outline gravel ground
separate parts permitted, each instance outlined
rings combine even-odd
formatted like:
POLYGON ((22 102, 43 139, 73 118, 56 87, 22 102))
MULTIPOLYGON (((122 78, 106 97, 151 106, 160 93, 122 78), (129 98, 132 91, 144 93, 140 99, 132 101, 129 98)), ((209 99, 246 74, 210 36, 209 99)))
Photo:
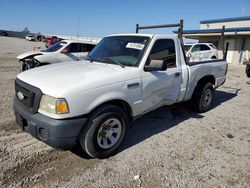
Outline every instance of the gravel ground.
POLYGON ((0 37, 0 140, 0 187, 181 187, 250 187, 250 118, 249 114, 250 106, 250 86, 244 72, 245 66, 230 65, 226 83, 215 92, 214 104, 210 111, 202 114, 195 113, 185 104, 180 104, 168 107, 164 107, 148 114, 134 122, 129 131, 125 143, 117 155, 104 160, 94 159, 89 159, 80 152, 58 151, 36 140, 26 133, 21 132, 16 128, 12 106, 12 100, 14 92, 14 81, 19 69, 16 56, 21 53, 32 49, 34 45, 43 47, 45 43, 33 42, 28 42, 22 39, 0 37))

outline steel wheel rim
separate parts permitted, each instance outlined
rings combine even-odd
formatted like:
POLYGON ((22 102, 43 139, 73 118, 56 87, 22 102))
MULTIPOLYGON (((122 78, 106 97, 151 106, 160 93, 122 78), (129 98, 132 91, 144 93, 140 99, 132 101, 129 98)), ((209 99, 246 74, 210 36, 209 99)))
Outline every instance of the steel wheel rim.
POLYGON ((205 90, 205 92, 203 94, 202 100, 202 104, 205 108, 206 107, 211 103, 212 97, 212 91, 209 89, 205 90))
POLYGON ((108 149, 114 146, 119 140, 121 136, 122 130, 122 124, 120 120, 116 118, 111 118, 107 120, 100 126, 100 128, 97 134, 97 142, 99 147, 103 149, 108 149))

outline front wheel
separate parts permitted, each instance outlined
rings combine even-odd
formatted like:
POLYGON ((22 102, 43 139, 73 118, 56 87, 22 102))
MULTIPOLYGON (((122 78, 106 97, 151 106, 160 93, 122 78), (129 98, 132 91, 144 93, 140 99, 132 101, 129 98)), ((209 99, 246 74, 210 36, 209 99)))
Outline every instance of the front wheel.
POLYGON ((208 82, 209 83, 202 83, 198 84, 194 92, 192 99, 195 109, 199 112, 204 112, 208 111, 212 104, 213 98, 214 89, 212 83, 208 82))
POLYGON ((250 79, 250 64, 249 62, 246 66, 246 70, 245 71, 247 75, 247 77, 249 77, 250 79))
POLYGON ((80 136, 79 134, 79 139, 81 146, 86 153, 92 157, 99 158, 105 158, 110 156, 116 153, 119 147, 122 143, 125 137, 127 126, 127 117, 125 113, 118 107, 111 105, 105 105, 90 114, 90 117, 88 122, 81 131, 80 136))

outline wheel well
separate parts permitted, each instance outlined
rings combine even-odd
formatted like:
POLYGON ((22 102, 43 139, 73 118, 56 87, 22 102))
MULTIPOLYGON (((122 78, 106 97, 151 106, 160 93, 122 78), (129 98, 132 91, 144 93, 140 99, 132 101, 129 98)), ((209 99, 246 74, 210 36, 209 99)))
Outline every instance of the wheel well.
POLYGON ((215 84, 215 80, 214 76, 210 75, 206 76, 202 78, 198 81, 197 86, 201 84, 208 83, 209 82, 213 84, 214 86, 215 84))
POLYGON ((216 56, 212 56, 211 59, 217 59, 217 57, 216 56))
POLYGON ((128 116, 131 121, 132 119, 132 110, 129 104, 125 101, 120 99, 115 99, 117 100, 106 101, 108 102, 102 103, 102 104, 98 106, 94 109, 92 111, 104 105, 109 104, 116 106, 122 109, 128 116))
POLYGON ((205 85, 205 84, 209 82, 213 84, 214 86, 215 84, 215 80, 214 76, 210 75, 208 75, 203 77, 197 82, 197 83, 196 87, 194 89, 192 95, 191 100, 195 101, 196 99, 195 95, 197 91, 198 92, 200 88, 201 87, 205 85))
POLYGON ((196 88, 200 86, 201 85, 205 84, 209 82, 213 84, 214 86, 215 84, 215 80, 214 76, 210 75, 206 76, 205 76, 199 80, 194 90, 195 93, 196 88))

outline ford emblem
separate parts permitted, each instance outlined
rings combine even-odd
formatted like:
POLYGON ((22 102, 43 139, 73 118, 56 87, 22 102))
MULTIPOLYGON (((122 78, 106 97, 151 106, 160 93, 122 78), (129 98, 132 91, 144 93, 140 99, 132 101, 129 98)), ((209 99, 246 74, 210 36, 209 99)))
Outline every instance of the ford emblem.
POLYGON ((18 93, 17 91, 17 97, 21 100, 25 99, 24 98, 24 97, 23 93, 19 91, 18 93))

